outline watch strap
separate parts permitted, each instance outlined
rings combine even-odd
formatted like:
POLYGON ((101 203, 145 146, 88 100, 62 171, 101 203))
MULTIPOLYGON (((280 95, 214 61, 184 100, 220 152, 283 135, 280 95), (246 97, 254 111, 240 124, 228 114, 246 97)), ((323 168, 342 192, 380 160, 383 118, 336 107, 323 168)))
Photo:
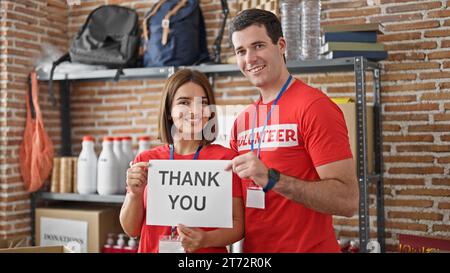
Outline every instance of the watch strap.
POLYGON ((263 191, 266 193, 267 192, 274 187, 277 182, 278 182, 279 178, 279 172, 273 169, 269 169, 268 172, 268 178, 269 176, 268 182, 264 188, 263 187, 263 191))

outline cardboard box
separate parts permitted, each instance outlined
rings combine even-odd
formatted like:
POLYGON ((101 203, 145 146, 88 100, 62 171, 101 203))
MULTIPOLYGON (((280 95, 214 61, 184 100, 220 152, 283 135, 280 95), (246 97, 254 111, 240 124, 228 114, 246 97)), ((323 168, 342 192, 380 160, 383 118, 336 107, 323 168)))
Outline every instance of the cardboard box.
POLYGON ((0 253, 73 253, 71 250, 64 246, 47 246, 43 247, 28 247, 8 248, 0 249, 0 253))
POLYGON ((406 234, 398 234, 399 246, 399 252, 404 253, 450 253, 450 240, 446 238, 433 237, 423 236, 418 236, 406 234))
POLYGON ((29 237, 27 236, 16 236, 18 237, 13 237, 4 239, 0 239, 0 249, 11 248, 24 247, 29 246, 29 237))
POLYGON ((76 249, 79 244, 79 252, 100 253, 106 241, 108 233, 123 233, 119 220, 119 209, 115 208, 92 208, 86 207, 84 208, 74 208, 70 209, 64 208, 40 208, 36 209, 36 245, 40 246, 59 245, 65 245, 72 249, 76 249))
MULTIPOLYGON (((356 104, 353 102, 348 102, 346 103, 339 103, 337 104, 342 111, 345 119, 348 131, 350 144, 352 152, 355 162, 355 169, 357 165, 357 132, 356 128, 357 124, 356 113, 356 104)), ((374 125, 373 106, 367 104, 366 108, 367 112, 367 134, 368 146, 367 144, 368 152, 368 168, 369 174, 373 172, 374 168, 374 125)))

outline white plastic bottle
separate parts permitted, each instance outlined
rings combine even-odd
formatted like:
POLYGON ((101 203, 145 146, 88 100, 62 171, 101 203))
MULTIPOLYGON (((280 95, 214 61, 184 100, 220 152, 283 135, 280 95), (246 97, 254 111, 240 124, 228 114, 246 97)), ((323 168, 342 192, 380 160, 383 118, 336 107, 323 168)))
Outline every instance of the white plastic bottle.
POLYGON ((112 249, 113 249, 115 242, 115 238, 114 240, 115 234, 113 233, 108 233, 107 239, 105 244, 104 244, 102 252, 105 253, 112 253, 112 249))
POLYGON ((114 247, 114 248, 121 249, 125 247, 126 243, 125 238, 126 240, 126 234, 122 233, 121 233, 119 234, 118 235, 118 239, 115 246, 114 247))
POLYGON ((134 237, 130 237, 128 241, 128 247, 129 249, 134 250, 138 248, 138 244, 136 239, 134 237))
POLYGON ((381 253, 381 247, 377 240, 370 240, 367 244, 367 249, 368 253, 381 253))
POLYGON ((122 138, 122 150, 125 156, 127 164, 127 168, 129 167, 129 163, 134 160, 134 155, 132 149, 132 138, 129 136, 127 136, 122 138))
POLYGON ((138 139, 138 150, 137 155, 138 155, 142 152, 150 149, 150 137, 148 136, 140 136, 138 139))
POLYGON ((119 190, 118 175, 118 169, 119 165, 114 154, 113 149, 113 137, 103 137, 102 150, 100 154, 98 161, 98 166, 97 173, 98 171, 97 188, 98 194, 103 195, 113 195, 118 194, 119 190))
POLYGON ((319 59, 320 47, 320 24, 321 4, 321 0, 302 0, 300 4, 301 28, 301 58, 304 60, 313 59, 319 59))
POLYGON ((119 186, 117 194, 125 194, 126 190, 126 174, 128 167, 129 162, 127 162, 127 159, 124 154, 122 148, 122 137, 115 137, 113 143, 113 151, 115 155, 118 162, 118 175, 117 179, 118 179, 119 186))
POLYGON ((98 161, 97 156, 94 149, 94 140, 92 136, 84 136, 82 143, 82 149, 78 158, 77 165, 77 190, 79 194, 95 194, 97 191, 97 167, 98 161))
POLYGON ((111 247, 113 246, 115 242, 114 239, 114 233, 108 233, 108 237, 106 242, 106 246, 107 245, 111 247))

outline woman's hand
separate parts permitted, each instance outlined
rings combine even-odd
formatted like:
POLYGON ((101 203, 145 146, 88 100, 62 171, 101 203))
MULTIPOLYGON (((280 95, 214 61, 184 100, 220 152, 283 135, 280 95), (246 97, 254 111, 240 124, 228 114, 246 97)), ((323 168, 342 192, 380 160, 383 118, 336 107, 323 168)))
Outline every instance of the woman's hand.
POLYGON ((201 248, 209 247, 207 245, 207 232, 206 232, 199 228, 193 228, 187 227, 181 224, 177 225, 177 230, 181 240, 181 243, 186 252, 193 252, 201 248))
POLYGON ((143 193, 147 184, 147 178, 149 163, 147 162, 139 162, 132 165, 131 165, 129 169, 127 171, 127 178, 126 183, 128 188, 128 192, 133 195, 140 196, 142 196, 143 193))

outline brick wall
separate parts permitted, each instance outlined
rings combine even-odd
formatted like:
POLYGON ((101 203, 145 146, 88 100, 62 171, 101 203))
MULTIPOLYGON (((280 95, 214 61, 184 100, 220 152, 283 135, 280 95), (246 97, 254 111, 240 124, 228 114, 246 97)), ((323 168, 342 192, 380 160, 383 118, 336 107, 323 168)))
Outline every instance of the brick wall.
MULTIPOLYGON (((6 86, 7 80, 6 67, 4 64, 6 61, 6 53, 7 41, 5 35, 3 35, 6 14, 6 10, 4 5, 0 2, 0 143, 6 142, 6 122, 7 118, 6 97, 6 86)), ((3 190, 3 184, 5 184, 6 176, 6 171, 4 167, 6 160, 6 152, 3 147, 3 143, 0 146, 0 190, 4 191, 3 190)), ((1 214, 5 213, 5 209, 6 208, 2 207, 1 214)), ((0 224, 4 224, 4 220, 2 217, 0 224)), ((0 232, 4 231, 3 230, 3 225, 0 228, 0 232)))
MULTIPOLYGON (((2 0, 0 4, 1 9, 0 30, 0 88, 1 92, 0 113, 0 237, 6 237, 18 235, 29 235, 31 230, 29 217, 30 209, 29 194, 25 192, 19 169, 19 147, 21 143, 25 122, 26 112, 25 95, 27 90, 26 79, 40 53, 42 44, 53 44, 64 48, 67 47, 67 10, 64 1, 50 0, 46 1, 38 0, 19 0, 9 1, 2 0)), ((49 133, 56 143, 56 149, 59 149, 59 113, 47 102, 46 89, 43 85, 40 96, 40 102, 46 127, 49 133)))
MULTIPOLYGON (((448 109, 450 96, 448 79, 450 75, 449 68, 450 9, 448 1, 380 0, 376 1, 323 1, 323 24, 359 22, 380 22, 386 27, 385 35, 380 35, 378 40, 386 45, 390 58, 382 63, 382 86, 384 153, 385 203, 386 225, 388 249, 392 249, 397 242, 397 234, 402 233, 443 237, 450 237, 449 213, 450 201, 449 159, 450 145, 447 131, 450 127, 448 109)), ((343 219, 336 217, 335 222, 342 235, 356 235, 357 219, 343 219)), ((349 88, 353 90, 350 84, 343 83, 344 89, 349 88)), ((371 215, 375 215, 375 210, 371 209, 371 215)))
MULTIPOLYGON (((384 43, 389 51, 389 59, 382 62, 382 84, 385 186, 386 232, 388 248, 393 251, 399 233, 445 237, 450 236, 449 216, 450 202, 450 181, 445 177, 449 174, 450 150, 450 136, 447 132, 450 128, 450 115, 446 112, 450 107, 450 83, 447 79, 450 74, 450 12, 447 6, 449 1, 367 0, 331 0, 323 2, 323 25, 328 24, 361 22, 382 22, 386 28, 386 34, 379 36, 379 41, 384 43)), ((28 52, 38 53, 37 47, 25 52, 20 51, 24 42, 35 45, 54 37, 62 37, 52 41, 62 48, 67 48, 68 42, 85 20, 88 13, 98 5, 118 3, 137 9, 142 20, 143 15, 154 3, 147 1, 81 1, 82 5, 69 7, 62 1, 48 1, 51 12, 45 13, 46 1, 6 1, 6 17, 2 16, 2 31, 10 30, 8 42, 0 39, 0 47, 3 54, 4 48, 13 49, 1 57, 0 76, 2 91, 7 90, 8 101, 13 103, 6 106, 13 119, 0 109, 1 137, 0 159, 2 163, 0 169, 0 231, 4 235, 29 231, 29 220, 27 216, 29 209, 28 195, 23 192, 18 167, 17 150, 21 140, 25 115, 23 98, 25 89, 24 78, 30 67, 23 63, 29 61, 28 52), (26 10, 42 12, 32 16, 26 10), (32 7, 27 7, 20 3, 34 3, 32 7), (46 24, 50 19, 57 23, 46 24), (3 70, 8 61, 8 71, 3 70), (31 39, 23 34, 34 35, 31 39), (29 23, 30 18, 38 21, 29 23), (8 130, 3 129, 6 121, 8 130)), ((72 139, 74 156, 79 152, 81 139, 84 134, 92 134, 96 140, 96 150, 100 153, 100 140, 105 135, 132 135, 136 146, 136 137, 143 134, 157 136, 156 125, 160 92, 165 79, 110 82, 75 82, 72 86, 72 139)), ((257 91, 242 77, 221 77, 216 79, 215 90, 218 104, 237 104, 248 103, 257 97, 257 91)), ((313 75, 297 75, 304 81, 327 92, 331 96, 354 96, 354 76, 350 73, 330 73, 313 75)), ((220 0, 200 0, 206 21, 209 47, 211 51, 220 21, 220 0)), ((47 129, 59 148, 59 115, 50 106, 44 93, 41 100, 47 129)), ((335 217, 337 236, 358 237, 358 219, 335 217)), ((372 235, 376 231, 374 195, 371 194, 370 208, 372 235)), ((224 59, 233 53, 225 37, 222 46, 224 59)), ((237 1, 229 1, 231 17, 237 12, 237 1)), ((371 75, 367 74, 368 90, 372 90, 371 75)), ((47 90, 41 85, 43 93, 47 90)))

